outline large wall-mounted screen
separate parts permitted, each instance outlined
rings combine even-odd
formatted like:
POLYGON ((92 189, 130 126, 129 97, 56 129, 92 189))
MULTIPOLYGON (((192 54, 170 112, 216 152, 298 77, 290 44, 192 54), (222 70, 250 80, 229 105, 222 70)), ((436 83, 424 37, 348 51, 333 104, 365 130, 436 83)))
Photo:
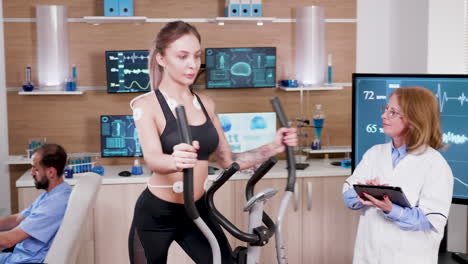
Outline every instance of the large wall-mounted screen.
POLYGON ((131 115, 104 115, 100 117, 101 137, 101 157, 126 157, 143 156, 137 132, 133 118, 131 115))
POLYGON ((353 74, 353 167, 357 166, 365 152, 375 144, 389 142, 390 138, 383 133, 380 107, 387 104, 390 95, 396 88, 414 86, 422 86, 432 91, 438 99, 440 108, 441 122, 443 134, 443 142, 448 145, 448 150, 439 152, 444 156, 451 168, 454 176, 454 185, 453 200, 457 203, 468 203, 468 75, 406 74, 353 74))
POLYGON ((206 88, 245 88, 268 87, 276 87, 276 47, 252 47, 250 48, 205 48, 206 79, 206 88))
POLYGON ((146 92, 150 90, 150 83, 148 65, 149 52, 146 50, 124 50, 120 51, 106 51, 106 63, 107 85, 107 89, 108 93, 123 93, 142 92, 146 92))

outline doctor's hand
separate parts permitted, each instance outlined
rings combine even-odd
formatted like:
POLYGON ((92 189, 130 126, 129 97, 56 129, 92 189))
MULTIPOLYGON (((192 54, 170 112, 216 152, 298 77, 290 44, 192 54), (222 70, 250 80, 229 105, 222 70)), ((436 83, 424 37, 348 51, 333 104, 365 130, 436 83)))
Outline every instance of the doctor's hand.
POLYGON ((388 214, 392 209, 392 203, 390 199, 389 199, 387 195, 384 195, 384 199, 382 200, 377 199, 374 197, 366 193, 363 193, 363 195, 369 200, 365 200, 358 196, 359 201, 364 205, 367 206, 373 206, 378 208, 388 214))
POLYGON ((376 177, 376 178, 368 180, 367 179, 365 183, 359 182, 358 183, 358 184, 367 185, 385 186, 387 186, 390 184, 381 184, 379 178, 376 177))
POLYGON ((174 146, 173 148, 173 152, 171 155, 173 158, 176 170, 178 171, 182 171, 183 169, 196 167, 195 166, 197 162, 197 151, 199 150, 200 146, 198 141, 193 141, 191 145, 185 143, 181 143, 174 146))

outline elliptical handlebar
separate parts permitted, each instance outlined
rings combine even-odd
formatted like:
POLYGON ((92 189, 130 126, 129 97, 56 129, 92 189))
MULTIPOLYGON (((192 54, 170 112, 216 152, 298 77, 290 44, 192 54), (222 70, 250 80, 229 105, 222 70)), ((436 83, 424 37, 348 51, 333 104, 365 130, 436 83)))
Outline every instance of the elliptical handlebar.
MULTIPOLYGON (((191 218, 194 223, 200 230, 207 239, 210 245, 213 260, 213 264, 221 264, 221 252, 220 247, 216 238, 213 233, 200 216, 195 204, 194 198, 193 185, 193 168, 188 169, 183 169, 183 188, 184 206, 188 216, 191 218)), ((184 143, 191 145, 192 143, 192 139, 191 132, 189 128, 184 106, 179 104, 176 108, 177 122, 180 140, 184 143)))
POLYGON ((241 231, 218 211, 214 203, 214 193, 236 173, 241 167, 235 162, 230 165, 231 166, 222 172, 220 176, 216 179, 208 190, 206 194, 206 202, 211 214, 214 216, 219 224, 235 237, 240 240, 246 242, 254 242, 259 238, 254 234, 246 233, 241 231))
MULTIPOLYGON (((184 205, 187 213, 192 220, 197 219, 199 215, 198 211, 195 205, 193 190, 193 169, 183 169, 183 183, 184 181, 183 187, 184 205)), ((182 142, 191 145, 192 143, 192 137, 189 128, 184 106, 179 104, 175 109, 177 117, 177 121, 179 136, 182 142)))
MULTIPOLYGON (((276 224, 276 234, 275 238, 276 242, 277 259, 279 264, 286 264, 287 260, 283 238, 283 231, 282 227, 284 220, 285 215, 291 198, 295 190, 294 190, 296 179, 296 166, 294 156, 294 151, 292 147, 285 145, 286 148, 288 177, 286 189, 283 197, 281 201, 278 213, 276 224)), ((286 116, 280 103, 279 99, 275 95, 271 100, 272 105, 275 111, 279 118, 282 127, 289 127, 286 116)))
MULTIPOLYGON (((250 233, 244 232, 239 229, 220 213, 216 208, 213 197, 215 192, 225 183, 227 182, 232 175, 240 169, 240 166, 234 161, 228 169, 224 170, 218 178, 214 181, 212 185, 208 190, 206 196, 206 200, 211 213, 216 219, 219 224, 231 234, 239 240, 253 244, 261 243, 263 241, 267 240, 273 236, 275 231, 275 226, 273 222, 269 219, 271 223, 267 223, 267 231, 261 235, 257 233, 250 233)), ((264 169, 257 170, 253 177, 257 179, 255 183, 263 177, 266 173, 276 162, 271 161, 275 158, 271 158, 260 167, 264 169), (265 163, 269 163, 268 164, 264 166, 265 163)), ((253 192, 253 185, 252 190, 253 192)))
MULTIPOLYGON (((294 151, 292 147, 286 146, 285 145, 286 149, 287 159, 288 179, 286 189, 286 191, 289 191, 294 192, 294 188, 296 180, 296 165, 294 155, 294 151)), ((281 127, 289 127, 286 116, 284 112, 280 102, 277 96, 276 96, 271 99, 271 101, 272 105, 279 119, 281 127)))
POLYGON ((274 157, 270 157, 269 159, 262 163, 260 167, 259 167, 248 181, 245 192, 247 201, 254 196, 254 188, 257 182, 261 180, 266 173, 277 163, 277 159, 274 157))
MULTIPOLYGON (((254 188, 257 182, 261 180, 266 173, 276 164, 278 160, 274 157, 270 157, 268 160, 261 164, 261 166, 257 169, 252 177, 248 180, 245 191, 246 200, 249 201, 254 195, 254 188)), ((269 230, 271 231, 271 235, 273 235, 275 228, 275 224, 268 214, 264 211, 262 215, 262 221, 268 229, 269 230)))

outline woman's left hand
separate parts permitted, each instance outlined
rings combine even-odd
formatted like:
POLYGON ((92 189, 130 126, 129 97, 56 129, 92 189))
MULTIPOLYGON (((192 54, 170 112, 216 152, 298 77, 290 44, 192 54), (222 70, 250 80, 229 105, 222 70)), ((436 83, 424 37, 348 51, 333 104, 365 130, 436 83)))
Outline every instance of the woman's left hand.
POLYGON ((384 199, 382 200, 377 199, 374 197, 366 193, 363 193, 364 195, 368 200, 365 200, 358 196, 359 199, 362 204, 366 206, 372 206, 376 207, 380 209, 386 213, 389 213, 392 209, 392 203, 390 199, 389 199, 387 195, 384 195, 384 199))
POLYGON ((293 127, 289 128, 283 127, 279 129, 278 129, 273 143, 274 143, 275 152, 280 153, 285 151, 285 145, 289 147, 296 147, 298 143, 297 130, 293 127))

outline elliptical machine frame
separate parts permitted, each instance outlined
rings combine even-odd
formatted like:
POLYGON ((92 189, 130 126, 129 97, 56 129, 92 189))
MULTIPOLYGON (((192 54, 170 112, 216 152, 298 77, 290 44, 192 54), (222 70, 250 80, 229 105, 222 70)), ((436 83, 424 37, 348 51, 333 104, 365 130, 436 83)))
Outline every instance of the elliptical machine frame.
MULTIPOLYGON (((249 232, 244 232, 240 230, 220 213, 216 208, 213 199, 214 193, 240 169, 240 166, 235 162, 222 172, 207 191, 206 202, 212 215, 220 225, 235 237, 240 240, 248 243, 246 247, 239 247, 234 250, 233 255, 235 263, 240 264, 256 264, 259 260, 261 247, 267 244, 270 238, 275 234, 277 258, 278 264, 286 264, 287 260, 285 252, 285 247, 282 235, 282 227, 285 215, 291 199, 294 193, 294 188, 296 180, 295 162, 293 148, 286 146, 287 164, 288 175, 286 189, 283 197, 281 201, 276 223, 263 211, 265 202, 276 194, 276 190, 268 188, 254 194, 255 185, 277 162, 276 158, 271 157, 260 166, 249 180, 246 186, 245 193, 247 202, 244 211, 249 211, 249 232)), ((219 244, 211 231, 199 216, 193 197, 193 169, 184 169, 184 204, 188 215, 200 229, 207 238, 211 246, 214 264, 221 264, 221 257, 219 244)), ((183 143, 191 144, 192 140, 184 108, 180 105, 176 107, 177 122, 181 139, 183 143)), ((289 127, 286 116, 278 98, 274 96, 271 100, 272 105, 278 117, 282 127, 289 127)))

